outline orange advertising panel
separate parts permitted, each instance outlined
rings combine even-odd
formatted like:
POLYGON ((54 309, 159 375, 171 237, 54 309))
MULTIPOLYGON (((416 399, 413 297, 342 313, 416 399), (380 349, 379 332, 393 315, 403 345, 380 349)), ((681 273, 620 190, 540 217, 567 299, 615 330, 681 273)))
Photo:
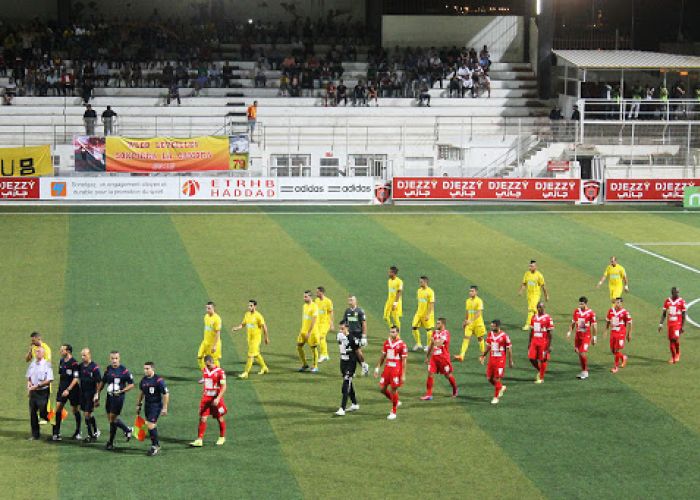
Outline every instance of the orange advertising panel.
POLYGON ((230 170, 229 156, 229 138, 225 136, 207 136, 188 138, 178 138, 162 137, 143 139, 134 139, 121 137, 107 136, 105 152, 106 160, 106 171, 111 172, 184 172, 230 170))

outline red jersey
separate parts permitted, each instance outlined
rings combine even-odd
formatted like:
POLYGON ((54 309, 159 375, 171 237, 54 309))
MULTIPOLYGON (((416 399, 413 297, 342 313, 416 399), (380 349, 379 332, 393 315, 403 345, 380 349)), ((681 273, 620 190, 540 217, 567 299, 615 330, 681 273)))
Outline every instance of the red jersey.
POLYGON ((626 309, 622 308, 618 310, 611 308, 607 315, 607 319, 610 323, 611 336, 625 337, 627 325, 633 320, 626 309))
POLYGON ((440 331, 434 331, 432 336, 433 348, 432 353, 432 357, 445 357, 449 359, 450 355, 449 354, 450 332, 447 330, 440 331), (444 341, 443 345, 439 346, 435 346, 437 341, 444 341))
POLYGON ((532 341, 542 344, 546 344, 548 341, 548 337, 547 332, 554 328, 554 324, 551 316, 546 313, 542 315, 534 314, 531 320, 532 336, 532 341))
POLYGON ((490 361, 505 362, 505 354, 507 348, 511 347, 511 341, 508 335, 503 331, 501 330, 497 332, 489 331, 486 342, 490 347, 490 361))
POLYGON ((400 339, 393 341, 391 339, 387 339, 383 345, 382 352, 386 355, 385 364, 385 369, 397 370, 401 370, 403 365, 402 364, 403 360, 408 356, 408 348, 404 341, 400 339))
POLYGON ((663 308, 667 313, 667 321, 669 326, 680 326, 683 318, 682 313, 686 311, 686 304, 683 298, 679 298, 674 301, 672 298, 667 298, 664 303, 663 308))
POLYGON ((573 314, 573 321, 576 326, 576 336, 590 336, 591 332, 591 325, 596 323, 596 318, 595 314, 593 310, 589 308, 583 310, 579 308, 576 308, 573 314))
POLYGON ((203 370, 203 398, 217 397, 221 391, 222 385, 225 385, 226 381, 226 376, 224 370, 219 367, 215 367, 210 371, 206 366, 203 370))

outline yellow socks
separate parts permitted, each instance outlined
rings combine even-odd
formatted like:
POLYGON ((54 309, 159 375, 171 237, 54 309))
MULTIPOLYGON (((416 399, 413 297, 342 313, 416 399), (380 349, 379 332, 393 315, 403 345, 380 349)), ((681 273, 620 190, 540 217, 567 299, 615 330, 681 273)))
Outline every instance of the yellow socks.
POLYGON ((467 352, 469 347, 470 337, 465 337, 462 343, 460 354, 461 357, 464 358, 467 352))
POLYGON ((480 348, 481 354, 484 354, 485 352, 485 341, 484 336, 480 336, 482 337, 478 337, 479 346, 480 348))
POLYGON ((247 360, 244 370, 245 373, 249 373, 252 367, 254 357, 248 357, 247 360))
POLYGON ((262 356, 261 355, 257 355, 255 358, 255 359, 261 368, 261 369, 266 370, 267 368, 267 366, 262 356))
POLYGON ((417 329, 413 329, 412 332, 414 339, 416 344, 420 346, 421 345, 420 331, 417 329))
POLYGON ((324 337, 321 337, 319 346, 320 350, 320 355, 323 356, 328 356, 328 349, 327 345, 326 336, 322 336, 324 337))
POLYGON ((311 347, 312 353, 312 360, 313 358, 312 366, 313 368, 317 368, 318 366, 319 352, 318 346, 313 346, 311 347))
POLYGON ((307 365, 307 361, 303 345, 301 346, 297 346, 297 350, 299 358, 302 364, 302 366, 306 366, 307 365))

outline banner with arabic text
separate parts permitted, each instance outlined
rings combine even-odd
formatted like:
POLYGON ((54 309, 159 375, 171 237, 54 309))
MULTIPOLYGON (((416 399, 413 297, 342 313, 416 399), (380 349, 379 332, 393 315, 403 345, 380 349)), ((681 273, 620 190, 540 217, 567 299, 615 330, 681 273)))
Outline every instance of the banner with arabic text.
POLYGON ((50 145, 43 145, 43 146, 0 148, 0 177, 25 177, 50 176, 54 173, 51 155, 50 145))

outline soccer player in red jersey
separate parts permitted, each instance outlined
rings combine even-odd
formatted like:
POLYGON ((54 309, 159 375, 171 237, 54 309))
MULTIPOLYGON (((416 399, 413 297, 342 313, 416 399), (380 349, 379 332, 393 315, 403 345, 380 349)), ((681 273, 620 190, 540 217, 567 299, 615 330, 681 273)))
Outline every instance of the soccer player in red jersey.
POLYGON ((568 339, 571 335, 572 331, 575 327, 575 338, 574 343, 575 351, 579 357, 581 367, 581 371, 577 376, 578 379, 583 380, 587 379, 589 375, 588 370, 588 360, 587 355, 590 345, 595 345, 597 340, 597 325, 595 312, 587 306, 588 301, 587 297, 583 296, 579 298, 579 307, 573 312, 572 321, 567 334, 568 339))
POLYGON ((210 354, 204 357, 205 366, 202 373, 203 385, 203 393, 199 410, 200 420, 198 430, 198 438, 194 441, 190 443, 190 446, 197 447, 203 447, 203 439, 206 429, 207 419, 210 415, 219 421, 220 436, 215 444, 221 447, 225 442, 226 423, 224 419, 227 409, 223 397, 226 391, 226 375, 223 369, 215 365, 214 359, 210 354))
POLYGON ((625 341, 631 341, 632 318, 628 312, 623 306, 623 298, 616 298, 614 307, 609 310, 606 319, 606 333, 610 331, 610 347, 614 357, 614 365, 611 369, 611 373, 617 373, 620 367, 625 368, 628 357, 621 352, 625 346, 625 341))
POLYGON ((437 328, 433 333, 431 340, 429 344, 425 363, 429 365, 428 370, 428 375, 426 383, 426 394, 419 399, 424 400, 432 400, 433 396, 434 374, 439 373, 444 375, 448 380, 452 388, 452 397, 456 397, 459 393, 454 375, 449 353, 450 333, 446 328, 446 322, 445 318, 439 318, 437 322, 437 328))
POLYGON ((486 351, 480 356, 480 361, 483 365, 486 356, 490 354, 487 366, 486 376, 489 381, 495 387, 494 397, 490 403, 497 404, 505 392, 507 387, 501 383, 505 373, 506 351, 508 356, 509 365, 510 369, 514 366, 512 356, 512 345, 509 337, 500 327, 500 320, 496 319, 490 323, 490 330, 486 340, 486 351))
POLYGON ((389 338, 384 343, 379 361, 374 372, 375 377, 379 377, 379 369, 386 360, 386 364, 382 373, 379 384, 381 388, 381 392, 392 402, 392 411, 387 417, 388 421, 396 419, 397 408, 400 404, 398 389, 402 386, 405 381, 406 368, 408 352, 405 342, 399 338, 399 332, 397 326, 391 326, 389 338))
POLYGON ((668 362, 670 364, 678 363, 680 359, 680 337, 683 332, 686 318, 686 304, 683 298, 680 297, 678 288, 674 286, 671 290, 671 297, 666 299, 663 306, 662 313, 658 329, 660 333, 665 319, 667 319, 667 330, 670 347, 671 357, 668 362))
POLYGON ((550 315, 546 313, 542 301, 536 305, 536 313, 531 320, 531 327, 529 341, 528 357, 532 365, 537 371, 537 375, 535 381, 536 384, 543 384, 551 349, 552 332, 554 328, 554 324, 550 315))

